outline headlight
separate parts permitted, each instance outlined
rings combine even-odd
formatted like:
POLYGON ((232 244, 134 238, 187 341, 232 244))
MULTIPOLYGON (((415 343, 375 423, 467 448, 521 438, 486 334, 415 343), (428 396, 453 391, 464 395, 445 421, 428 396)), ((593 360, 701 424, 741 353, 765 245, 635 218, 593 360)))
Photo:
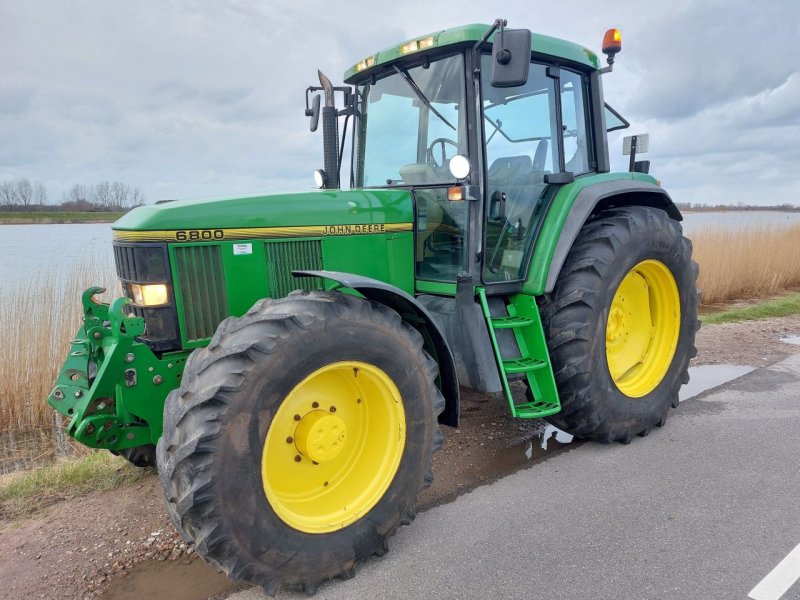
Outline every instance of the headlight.
POLYGON ((166 305, 169 301, 169 297, 167 285, 163 284, 142 284, 130 283, 129 285, 133 301, 136 305, 149 307, 166 305))

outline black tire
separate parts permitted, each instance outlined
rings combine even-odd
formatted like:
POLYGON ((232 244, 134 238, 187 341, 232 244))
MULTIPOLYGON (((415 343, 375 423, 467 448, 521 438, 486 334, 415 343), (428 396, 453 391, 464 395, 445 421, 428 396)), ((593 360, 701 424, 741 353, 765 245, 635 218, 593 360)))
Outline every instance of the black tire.
POLYGON ((170 516, 186 540, 195 543, 197 553, 232 578, 260 586, 271 595, 283 585, 313 593, 320 582, 336 577, 351 578, 358 562, 388 550, 387 539, 414 518, 417 493, 432 483, 431 457, 443 442, 436 418, 446 404, 435 384, 437 364, 423 351, 421 335, 386 306, 337 292, 294 292, 284 299, 259 301, 244 317, 223 320, 208 347, 194 352, 188 360, 181 387, 168 395, 164 415, 164 434, 157 447, 159 472, 170 516), (349 526, 331 533, 312 534, 293 529, 278 517, 266 497, 261 476, 261 450, 275 410, 296 385, 319 367, 341 360, 359 360, 379 367, 392 379, 402 396, 406 422, 406 440, 399 466, 389 487, 371 510, 349 526))
POLYGON ((118 452, 112 451, 113 454, 121 456, 129 461, 134 466, 142 468, 156 467, 156 446, 151 444, 147 445, 125 449, 118 452))
POLYGON ((646 436, 653 427, 664 425, 670 407, 677 407, 680 386, 689 381, 688 368, 690 360, 696 355, 695 336, 700 324, 696 317, 700 291, 695 287, 699 267, 691 260, 692 242, 683 236, 681 225, 659 209, 635 206, 606 211, 584 226, 569 253, 552 293, 546 296, 541 307, 542 318, 562 406, 561 412, 546 419, 554 425, 580 438, 609 443, 615 441, 627 443, 636 435, 646 436), (606 357, 606 325, 612 300, 621 281, 634 266, 647 259, 657 259, 669 268, 677 284, 681 310, 680 331, 674 356, 663 379, 649 394, 638 398, 628 397, 619 390, 611 377, 606 357))

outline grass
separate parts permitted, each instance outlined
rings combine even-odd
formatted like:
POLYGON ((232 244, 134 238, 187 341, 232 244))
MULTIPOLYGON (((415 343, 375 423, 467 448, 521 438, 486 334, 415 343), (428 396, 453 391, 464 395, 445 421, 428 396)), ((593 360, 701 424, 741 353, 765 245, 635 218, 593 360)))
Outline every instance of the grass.
POLYGON ((122 485, 137 481, 151 474, 153 470, 134 467, 123 458, 115 456, 106 451, 93 451, 83 456, 63 461, 50 465, 0 476, 0 519, 12 519, 26 515, 66 498, 115 489, 122 485))
POLYGON ((694 247, 694 258, 700 266, 698 286, 702 291, 702 303, 713 304, 745 298, 762 298, 776 295, 783 291, 800 285, 800 224, 788 226, 770 227, 756 227, 743 229, 721 228, 702 228, 691 234, 694 247))
POLYGON ((62 224, 67 223, 101 223, 114 222, 126 213, 122 212, 70 212, 56 211, 28 212, 0 212, 0 224, 51 224, 58 223, 62 224))
POLYGON ((749 306, 727 310, 720 312, 701 315, 700 320, 705 324, 714 324, 747 321, 775 317, 782 317, 800 314, 800 294, 794 294, 781 298, 762 302, 749 306))

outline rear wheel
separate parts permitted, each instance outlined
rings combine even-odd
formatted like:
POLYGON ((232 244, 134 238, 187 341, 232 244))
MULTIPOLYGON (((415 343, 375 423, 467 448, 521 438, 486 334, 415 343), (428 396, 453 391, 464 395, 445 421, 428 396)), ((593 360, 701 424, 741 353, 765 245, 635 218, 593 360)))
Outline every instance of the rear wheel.
POLYGON ((258 302, 244 317, 224 320, 208 347, 191 354, 181 388, 172 392, 165 403, 164 434, 158 446, 159 471, 172 520, 184 537, 196 544, 197 553, 235 579, 257 584, 272 594, 283 584, 313 592, 321 581, 338 576, 351 577, 358 561, 387 550, 387 538, 413 518, 417 493, 432 482, 431 454, 442 442, 436 418, 445 403, 435 384, 437 365, 423 350, 421 336, 387 307, 337 292, 294 293, 283 300, 258 302))
POLYGON ((626 207, 603 213, 595 220, 585 225, 568 256, 555 287, 542 306, 542 316, 563 410, 547 420, 578 437, 606 442, 616 441, 629 442, 634 435, 645 435, 655 426, 664 425, 669 407, 678 405, 678 390, 688 379, 689 360, 696 355, 694 340, 699 324, 697 317, 698 292, 696 288, 697 266, 691 259, 691 242, 682 235, 681 226, 662 210, 644 207, 626 207))

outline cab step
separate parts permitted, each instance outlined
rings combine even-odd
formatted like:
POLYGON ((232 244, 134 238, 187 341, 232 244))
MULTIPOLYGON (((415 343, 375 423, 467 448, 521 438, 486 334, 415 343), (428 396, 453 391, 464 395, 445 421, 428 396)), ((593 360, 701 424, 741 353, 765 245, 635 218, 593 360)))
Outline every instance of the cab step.
POLYGON ((523 294, 518 294, 508 298, 506 304, 506 316, 492 316, 484 288, 478 287, 477 292, 487 325, 496 360, 504 394, 508 402, 512 416, 519 418, 539 418, 558 413, 561 409, 557 390, 539 313, 534 297, 523 294), (516 403, 511 393, 507 375, 519 373, 525 374, 533 399, 523 403, 516 403), (513 334, 519 349, 520 357, 503 357, 497 338, 496 330, 510 330, 513 334))

